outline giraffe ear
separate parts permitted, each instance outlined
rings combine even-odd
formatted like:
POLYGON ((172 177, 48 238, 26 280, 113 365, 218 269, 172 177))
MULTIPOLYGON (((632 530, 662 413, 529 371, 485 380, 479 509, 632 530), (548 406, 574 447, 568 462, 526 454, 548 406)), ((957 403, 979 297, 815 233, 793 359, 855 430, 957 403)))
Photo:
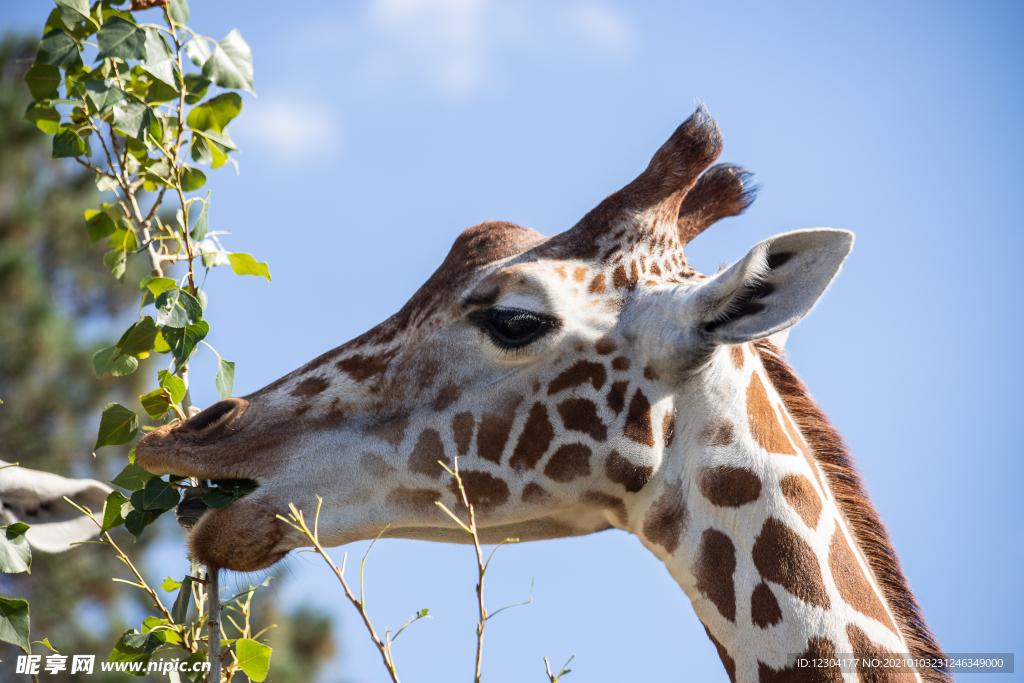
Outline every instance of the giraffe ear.
POLYGON ((830 229, 814 229, 785 233, 759 243, 740 261, 710 280, 694 293, 693 320, 697 327, 712 343, 737 344, 764 338, 791 327, 810 311, 837 273, 852 248, 854 236, 849 231, 830 229))

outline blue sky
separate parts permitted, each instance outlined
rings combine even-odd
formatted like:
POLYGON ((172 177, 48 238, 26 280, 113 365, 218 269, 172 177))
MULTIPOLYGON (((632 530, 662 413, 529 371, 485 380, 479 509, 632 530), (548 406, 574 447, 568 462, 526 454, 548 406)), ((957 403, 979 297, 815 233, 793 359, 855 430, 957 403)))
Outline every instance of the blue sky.
MULTIPOLYGON (((704 272, 737 259, 759 240, 785 230, 822 226, 853 230, 858 241, 841 275, 817 309, 793 331, 788 346, 793 363, 852 447, 931 626, 949 652, 1006 652, 1019 649, 1022 639, 1024 528, 1018 485, 1024 475, 1018 424, 1022 406, 1020 264, 1024 224, 1019 214, 1024 7, 1014 2, 820 3, 417 0, 288 4, 246 0, 192 0, 192 27, 217 39, 237 27, 254 50, 256 92, 230 130, 242 149, 240 177, 227 169, 211 174, 212 228, 233 230, 227 246, 270 262, 273 284, 214 271, 209 280, 213 346, 237 364, 236 394, 251 392, 379 322, 398 309, 438 265, 459 231, 484 219, 507 219, 552 235, 569 227, 603 197, 631 180, 700 99, 717 119, 726 138, 723 159, 757 172, 762 191, 747 215, 722 222, 691 243, 690 260, 704 272)), ((659 562, 632 537, 610 531, 592 537, 503 548, 489 583, 491 608, 526 598, 534 579, 534 604, 508 611, 488 626, 484 677, 493 682, 543 680, 542 655, 558 663, 575 654, 570 681, 675 680, 726 681, 726 676, 687 600, 659 562)), ((423 606, 435 616, 403 634, 395 655, 405 679, 431 681, 471 675, 474 615, 472 550, 407 541, 379 543, 369 561, 370 610, 378 625, 398 626, 423 606)), ((325 681, 382 681, 387 679, 353 612, 319 561, 304 554, 291 562, 276 595, 340 613, 338 662, 325 681)), ((3 4, 3 27, 38 30, 52 4, 44 0, 3 4)), ((210 357, 193 363, 194 398, 200 406, 216 400, 210 357)), ((161 578, 178 551, 164 548, 149 563, 161 578)))

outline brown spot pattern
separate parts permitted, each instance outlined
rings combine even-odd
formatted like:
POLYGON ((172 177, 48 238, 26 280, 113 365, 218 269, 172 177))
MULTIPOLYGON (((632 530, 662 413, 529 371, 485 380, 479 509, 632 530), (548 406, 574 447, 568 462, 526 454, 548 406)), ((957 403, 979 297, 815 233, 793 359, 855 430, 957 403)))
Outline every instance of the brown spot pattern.
POLYGON ((817 492, 807 478, 796 474, 787 474, 780 481, 780 488, 788 503, 800 516, 810 529, 816 528, 822 508, 822 503, 817 492))
POLYGON ((658 379, 659 375, 655 369, 649 364, 645 366, 644 373, 644 377, 650 381, 654 381, 658 379))
POLYGON ((765 522, 754 545, 752 553, 754 563, 763 578, 779 584, 790 593, 807 603, 828 609, 830 604, 823 582, 819 563, 810 546, 794 532, 774 517, 769 517, 765 522))
POLYGON ((364 428, 364 435, 369 436, 375 436, 385 441, 393 446, 397 446, 404 438, 409 419, 407 415, 399 415, 390 417, 381 421, 371 424, 364 428))
POLYGON ((521 497, 522 502, 527 503, 542 503, 550 498, 551 494, 540 485, 534 482, 528 482, 524 488, 521 497))
POLYGON ((618 356, 612 360, 611 364, 613 369, 619 371, 628 371, 630 367, 631 363, 629 358, 624 356, 618 356))
POLYGON ((361 354, 356 354, 341 360, 336 364, 339 369, 349 374, 351 378, 357 382, 362 382, 374 376, 385 372, 392 358, 392 353, 382 353, 374 356, 365 356, 361 354))
POLYGON ((385 460, 382 455, 374 453, 363 453, 360 458, 360 465, 364 471, 372 477, 378 478, 382 478, 394 472, 395 468, 388 464, 385 460))
POLYGON ((747 410, 751 433, 754 438, 767 452, 791 455, 798 455, 783 430, 778 418, 758 374, 754 372, 746 392, 747 410))
POLYGON ((443 462, 451 468, 451 461, 445 454, 443 445, 440 435, 436 430, 429 428, 421 432, 409 458, 408 467, 411 472, 422 474, 437 479, 443 471, 439 461, 443 462))
POLYGON ((605 277, 604 273, 599 273, 592 281, 588 288, 588 292, 591 294, 600 294, 604 293, 606 288, 605 281, 605 277))
POLYGON ((477 436, 477 450, 478 456, 496 463, 500 463, 501 457, 515 419, 514 405, 509 410, 500 412, 486 412, 481 418, 477 436))
POLYGON ((714 418, 707 423, 698 435, 699 442, 706 446, 726 446, 731 445, 734 441, 734 428, 732 422, 724 418, 714 418))
POLYGON ((453 384, 445 384, 439 391, 432 405, 432 409, 437 412, 444 411, 458 400, 461 396, 461 387, 453 384))
POLYGON ((557 409, 566 429, 577 431, 587 434, 597 441, 605 441, 607 437, 607 427, 600 419, 597 414, 597 407, 591 400, 579 398, 570 398, 558 404, 557 409))
POLYGON ((709 629, 705 626, 705 630, 709 638, 715 647, 722 662, 731 683, 736 683, 736 667, 734 659, 728 653, 724 646, 711 634, 709 629))
POLYGON ((817 482, 822 492, 826 491, 820 476, 819 471, 815 460, 795 426, 789 417, 786 411, 782 411, 783 425, 793 442, 801 453, 807 463, 817 482))
POLYGON ((322 377, 310 377, 299 382, 291 392, 292 396, 308 399, 321 393, 330 386, 330 381, 322 377))
POLYGON ((590 448, 582 444, 574 443, 561 445, 551 457, 544 469, 544 475, 558 482, 568 482, 581 476, 588 476, 590 472, 589 460, 592 453, 590 448))
POLYGON ((404 486, 400 486, 389 492, 385 497, 385 504, 390 507, 395 507, 408 512, 425 512, 435 508, 434 502, 441 500, 442 495, 440 491, 434 489, 414 488, 408 488, 404 486))
MULTIPOLYGON (((801 667, 796 664, 780 669, 775 669, 759 661, 758 666, 758 677, 759 683, 843 683, 844 678, 839 666, 832 666, 819 668, 811 667, 801 667)), ((808 639, 808 648, 806 652, 801 654, 799 658, 825 660, 834 663, 836 659, 836 650, 832 642, 826 638, 813 636, 808 639)))
POLYGON ((547 451, 555 435, 553 427, 549 419, 546 407, 542 403, 538 402, 532 406, 509 463, 511 467, 523 466, 527 469, 533 469, 537 463, 547 451))
POLYGON ((574 281, 581 283, 585 281, 588 272, 587 268, 583 267, 576 267, 573 273, 573 277, 574 281))
POLYGON ((741 345, 737 345, 730 348, 730 355, 732 363, 737 370, 742 369, 744 362, 744 357, 743 350, 741 345))
POLYGON ((606 476, 612 481, 623 485, 628 492, 634 493, 640 491, 650 479, 653 472, 653 467, 636 465, 613 450, 606 459, 605 466, 606 476))
POLYGON ((648 510, 645 516, 642 529, 643 534, 651 543, 660 545, 665 548, 667 552, 672 553, 679 545, 682 533, 687 522, 687 509, 683 495, 683 485, 681 477, 675 484, 666 483, 663 492, 648 510))
POLYGON ((839 593, 843 600, 857 611, 878 621, 898 635, 897 630, 870 583, 864 574, 842 531, 837 527, 830 544, 828 563, 839 593))
POLYGON ((736 605, 733 575, 737 566, 735 546, 727 535, 718 530, 709 528, 703 532, 693 568, 697 590, 715 605, 721 615, 731 622, 735 623, 736 605))
POLYGON ((757 500, 760 494, 762 486, 760 478, 752 471, 746 468, 722 465, 702 470, 698 478, 698 485, 702 495, 714 505, 721 507, 738 507, 757 500))
POLYGON ((473 415, 469 412, 463 412, 454 416, 452 420, 452 425, 453 435, 457 450, 458 455, 462 456, 468 453, 475 425, 473 415))
POLYGON ((607 375, 604 364, 584 360, 580 360, 557 376, 550 384, 547 392, 549 396, 583 384, 589 381, 595 390, 599 390, 604 385, 607 375))
MULTIPOLYGON (((505 503, 509 497, 509 488, 505 481, 497 478, 486 472, 480 471, 465 471, 460 473, 468 501, 478 511, 488 511, 505 503)), ((456 480, 452 478, 448 487, 457 497, 461 496, 456 480)))
POLYGON ((773 626, 782 621, 783 616, 779 605, 769 586, 762 581, 755 588, 751 597, 751 616, 753 624, 763 629, 773 626))
POLYGON ((884 666, 872 667, 869 660, 878 660, 879 662, 891 664, 897 656, 889 650, 874 643, 870 640, 865 632, 853 624, 847 624, 846 632, 851 644, 854 657, 858 659, 857 667, 858 679, 863 683, 911 683, 917 679, 909 666, 904 669, 890 666, 884 666))
POLYGON ((655 445, 651 415, 651 407, 647 398, 639 388, 631 399, 623 431, 626 437, 638 443, 651 447, 655 445))
POLYGON ((611 510, 619 521, 622 526, 628 526, 628 514, 624 502, 620 498, 598 491, 586 491, 580 497, 580 502, 585 505, 604 510, 611 510))
POLYGON ((665 448, 668 448, 672 444, 674 437, 675 413, 675 408, 667 411, 663 418, 662 424, 663 440, 665 448))
POLYGON ((625 398, 628 385, 627 381, 614 382, 610 389, 606 400, 608 407, 614 411, 617 415, 621 413, 625 406, 625 398))
POLYGON ((600 355, 607 355, 613 353, 618 348, 615 342, 609 336, 601 336, 595 343, 595 350, 600 355))
POLYGON ((614 286, 617 288, 626 288, 629 284, 629 278, 623 265, 619 265, 613 272, 612 278, 614 286))

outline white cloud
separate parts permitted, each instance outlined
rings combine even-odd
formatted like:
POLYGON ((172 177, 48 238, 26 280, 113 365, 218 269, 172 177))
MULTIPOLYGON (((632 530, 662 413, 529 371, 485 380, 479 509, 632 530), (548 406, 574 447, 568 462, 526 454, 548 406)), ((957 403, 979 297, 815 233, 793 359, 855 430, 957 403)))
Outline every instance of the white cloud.
POLYGON ((628 53, 635 43, 633 25, 620 11, 599 0, 585 0, 567 7, 546 1, 524 0, 370 0, 369 11, 363 17, 365 24, 353 32, 366 40, 362 63, 364 73, 378 83, 412 72, 446 94, 459 96, 474 91, 496 76, 496 65, 511 53, 558 60, 564 47, 575 46, 575 55, 599 53, 620 57, 628 53))
POLYGON ((467 92, 480 83, 484 75, 486 55, 485 47, 486 31, 484 20, 485 0, 373 0, 370 9, 370 22, 390 43, 388 50, 402 53, 393 57, 425 71, 432 81, 443 90, 456 94, 467 92))
POLYGON ((239 140, 241 145, 266 148, 278 156, 291 160, 300 160, 331 151, 338 145, 340 136, 335 116, 325 108, 307 103, 259 99, 247 104, 244 113, 232 127, 232 131, 239 140))
POLYGON ((625 53, 632 47, 634 40, 633 30, 629 21, 611 6, 596 2, 577 3, 568 12, 569 25, 586 40, 602 50, 613 53, 625 53))

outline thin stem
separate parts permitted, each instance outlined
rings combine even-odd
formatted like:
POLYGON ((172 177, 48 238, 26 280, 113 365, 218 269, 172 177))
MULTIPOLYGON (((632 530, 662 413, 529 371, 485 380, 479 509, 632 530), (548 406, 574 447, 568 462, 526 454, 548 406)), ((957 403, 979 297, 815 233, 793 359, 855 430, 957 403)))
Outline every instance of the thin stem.
POLYGON ((207 591, 210 601, 209 615, 207 625, 209 657, 208 658, 211 663, 211 670, 208 680, 214 683, 220 683, 221 679, 221 607, 219 597, 219 568, 208 564, 207 569, 207 591))

